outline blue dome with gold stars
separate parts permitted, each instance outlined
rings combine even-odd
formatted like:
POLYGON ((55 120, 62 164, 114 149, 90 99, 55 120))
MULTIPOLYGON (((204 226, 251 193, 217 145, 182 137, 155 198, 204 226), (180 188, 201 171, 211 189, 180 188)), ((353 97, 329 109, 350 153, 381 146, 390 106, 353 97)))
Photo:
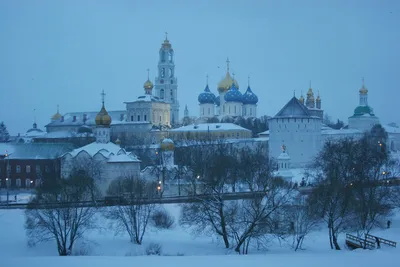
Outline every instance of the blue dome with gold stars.
POLYGON ((208 84, 207 85, 204 91, 198 97, 198 102, 201 104, 214 104, 215 100, 215 96, 210 90, 208 84))
POLYGON ((258 99, 257 95, 254 94, 251 89, 249 85, 246 91, 243 95, 242 100, 243 104, 256 104, 258 103, 258 99))
POLYGON ((232 85, 228 92, 225 95, 224 99, 228 102, 242 102, 242 100, 243 96, 235 85, 235 83, 232 83, 232 85))

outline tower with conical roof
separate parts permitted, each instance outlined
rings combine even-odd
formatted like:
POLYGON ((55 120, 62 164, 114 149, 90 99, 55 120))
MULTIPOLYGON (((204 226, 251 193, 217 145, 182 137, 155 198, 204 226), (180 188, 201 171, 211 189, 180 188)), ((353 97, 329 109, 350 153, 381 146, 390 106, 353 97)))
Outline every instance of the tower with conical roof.
POLYGON ((277 161, 278 165, 278 169, 277 176, 281 177, 285 180, 289 182, 292 180, 293 174, 291 170, 291 159, 289 155, 286 150, 286 146, 283 144, 281 147, 282 151, 280 155, 278 156, 277 161))
POLYGON ((202 118, 210 118, 214 117, 215 113, 214 109, 215 107, 215 95, 210 91, 208 83, 208 76, 207 74, 207 79, 206 86, 204 90, 200 95, 199 93, 198 99, 200 111, 199 117, 202 118))
POLYGON ((159 53, 158 71, 157 76, 155 79, 155 84, 154 88, 155 92, 155 96, 159 97, 159 99, 166 102, 170 104, 170 123, 171 125, 175 124, 179 122, 179 102, 177 96, 177 79, 175 75, 174 51, 168 39, 167 32, 165 39, 160 48, 159 53))
POLYGON ((379 118, 375 116, 373 108, 368 105, 368 90, 365 86, 364 81, 364 77, 362 80, 362 86, 359 90, 359 105, 355 108, 353 116, 349 117, 348 121, 349 125, 349 128, 357 129, 363 131, 369 131, 374 125, 379 124, 379 118))
POLYGON ((250 87, 250 77, 248 77, 248 86, 246 91, 243 95, 242 99, 243 105, 242 110, 244 118, 245 117, 256 117, 257 115, 257 107, 258 99, 257 95, 253 93, 252 89, 250 87))
POLYGON ((101 143, 106 143, 110 142, 110 130, 111 118, 105 108, 104 100, 105 96, 104 89, 101 94, 102 98, 102 107, 95 119, 96 127, 94 130, 95 135, 96 139, 96 142, 101 143))

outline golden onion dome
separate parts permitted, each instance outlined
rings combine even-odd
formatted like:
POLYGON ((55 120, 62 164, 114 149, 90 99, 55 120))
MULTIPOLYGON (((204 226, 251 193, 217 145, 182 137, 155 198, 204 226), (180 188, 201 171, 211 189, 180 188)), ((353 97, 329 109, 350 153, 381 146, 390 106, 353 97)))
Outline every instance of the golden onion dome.
POLYGON ((310 97, 314 95, 314 94, 311 87, 310 87, 307 93, 307 96, 310 97))
POLYGON ((173 151, 175 147, 174 144, 174 142, 170 139, 166 138, 162 141, 161 146, 161 150, 166 151, 173 151))
POLYGON ((121 143, 121 141, 118 137, 115 142, 115 144, 120 145, 121 143))
POLYGON ((52 120, 57 120, 61 118, 62 116, 57 110, 57 113, 52 116, 51 119, 52 120))
POLYGON ((166 38, 163 43, 162 46, 162 48, 167 49, 171 49, 171 45, 168 39, 166 38))
POLYGON ((368 89, 363 85, 361 89, 359 90, 360 94, 366 95, 368 93, 368 89))
POLYGON ((101 126, 109 126, 111 123, 111 118, 105 108, 103 103, 103 105, 100 111, 97 115, 95 119, 96 125, 101 126))
POLYGON ((318 95, 316 99, 317 102, 321 102, 321 99, 319 95, 318 95))
POLYGON ((144 89, 153 89, 153 84, 149 79, 144 83, 144 86, 143 84, 144 89))
POLYGON ((299 99, 299 100, 303 105, 305 100, 302 94, 299 99))
POLYGON ((240 89, 239 88, 239 86, 236 80, 232 78, 229 72, 227 72, 225 77, 218 83, 218 89, 219 93, 227 92, 231 87, 233 83, 234 84, 236 88, 240 89))

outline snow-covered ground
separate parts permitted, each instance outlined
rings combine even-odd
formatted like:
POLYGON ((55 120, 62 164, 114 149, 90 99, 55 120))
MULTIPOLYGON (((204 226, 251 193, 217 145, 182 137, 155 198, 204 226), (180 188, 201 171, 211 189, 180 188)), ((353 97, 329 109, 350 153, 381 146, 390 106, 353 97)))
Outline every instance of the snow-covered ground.
MULTIPOLYGON (((240 266, 294 266, 298 267, 305 266, 343 267, 348 266, 400 266, 400 254, 397 248, 383 247, 379 251, 360 250, 350 251, 346 249, 339 251, 330 251, 326 226, 323 226, 309 235, 304 244, 304 250, 294 252, 286 242, 271 241, 267 249, 252 249, 249 255, 237 255, 231 250, 226 250, 221 242, 206 236, 194 238, 190 233, 177 225, 180 209, 179 205, 171 204, 164 206, 177 219, 174 228, 169 230, 159 231, 150 228, 144 238, 144 244, 140 246, 131 243, 126 235, 115 236, 114 232, 103 217, 99 214, 98 222, 102 229, 87 233, 85 240, 78 243, 74 253, 86 256, 58 257, 54 242, 40 244, 34 247, 28 247, 24 227, 24 210, 0 210, 0 266, 27 266, 34 267, 55 266, 59 267, 110 266, 169 266, 180 267, 227 266, 231 267, 240 266), (145 250, 149 243, 159 243, 162 247, 162 256, 146 256, 145 250)), ((397 213, 392 220, 392 229, 375 230, 371 233, 397 242, 400 241, 400 213, 397 213)), ((344 248, 344 235, 342 235, 340 241, 344 248)))

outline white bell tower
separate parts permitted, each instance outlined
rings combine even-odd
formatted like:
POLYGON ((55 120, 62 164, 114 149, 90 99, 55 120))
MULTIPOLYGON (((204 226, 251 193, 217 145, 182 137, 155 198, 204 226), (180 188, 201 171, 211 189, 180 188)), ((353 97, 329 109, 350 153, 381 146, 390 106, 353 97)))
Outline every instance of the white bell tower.
POLYGON ((177 96, 177 79, 175 76, 174 51, 168 39, 167 32, 166 35, 164 42, 163 42, 159 51, 158 75, 155 79, 155 94, 159 99, 168 103, 171 105, 170 118, 170 124, 173 125, 179 122, 179 104, 177 96))

